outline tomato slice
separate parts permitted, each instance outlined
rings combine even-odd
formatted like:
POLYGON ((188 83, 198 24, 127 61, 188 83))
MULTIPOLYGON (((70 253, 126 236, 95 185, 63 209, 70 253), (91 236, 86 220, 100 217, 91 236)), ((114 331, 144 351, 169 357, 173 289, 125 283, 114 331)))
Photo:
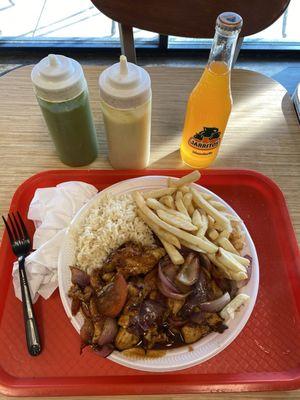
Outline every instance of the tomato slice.
POLYGON ((126 301, 128 289, 126 281, 122 274, 117 273, 115 277, 114 281, 105 286, 101 291, 97 300, 97 305, 99 313, 104 316, 113 318, 117 316, 121 311, 126 301))

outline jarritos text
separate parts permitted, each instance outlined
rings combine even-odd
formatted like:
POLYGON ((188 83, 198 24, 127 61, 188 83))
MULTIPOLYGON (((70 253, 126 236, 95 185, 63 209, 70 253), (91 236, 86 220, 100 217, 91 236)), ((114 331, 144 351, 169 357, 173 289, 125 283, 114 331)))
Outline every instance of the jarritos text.
POLYGON ((220 132, 218 128, 212 127, 204 127, 203 131, 198 132, 189 139, 189 145, 197 149, 212 149, 217 148, 220 142, 220 132))

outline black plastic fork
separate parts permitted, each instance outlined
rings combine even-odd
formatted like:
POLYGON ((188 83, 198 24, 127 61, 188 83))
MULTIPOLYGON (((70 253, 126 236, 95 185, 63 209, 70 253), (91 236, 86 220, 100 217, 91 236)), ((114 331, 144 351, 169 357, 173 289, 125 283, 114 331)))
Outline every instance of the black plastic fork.
POLYGON ((25 270, 25 259, 29 254, 31 250, 31 242, 25 225, 18 211, 17 214, 17 218, 14 213, 8 214, 8 221, 2 216, 9 237, 13 252, 17 256, 19 265, 19 274, 22 298, 26 337, 28 352, 33 356, 39 355, 41 351, 41 343, 34 313, 30 291, 25 270))

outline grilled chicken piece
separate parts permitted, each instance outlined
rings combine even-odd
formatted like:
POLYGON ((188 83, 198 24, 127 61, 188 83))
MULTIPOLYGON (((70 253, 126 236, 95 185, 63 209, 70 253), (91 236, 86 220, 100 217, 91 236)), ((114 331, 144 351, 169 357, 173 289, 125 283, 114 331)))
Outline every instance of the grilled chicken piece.
POLYGON ((95 291, 100 290, 103 286, 103 282, 102 282, 100 274, 101 274, 101 269, 97 268, 91 272, 90 279, 90 284, 91 286, 95 291))
POLYGON ((136 335, 127 331, 127 330, 121 327, 119 330, 117 335, 115 339, 115 345, 120 351, 125 350, 130 348, 134 346, 139 342, 140 338, 136 335))
POLYGON ((124 328, 127 328, 129 324, 130 320, 130 319, 129 315, 121 315, 118 320, 118 325, 124 328))
POLYGON ((216 331, 220 333, 222 333, 228 328, 227 325, 225 325, 222 318, 216 313, 205 313, 205 319, 210 328, 214 331, 216 331))
POLYGON ((135 347, 122 351, 122 354, 128 357, 133 358, 144 358, 146 353, 144 349, 140 347, 135 347))
POLYGON ((184 304, 184 300, 181 300, 168 298, 167 303, 170 310, 173 315, 176 315, 180 310, 184 304))
POLYGON ((181 328, 181 330, 185 343, 189 344, 193 343, 197 341, 201 338, 207 335, 211 330, 208 326, 202 325, 201 326, 194 324, 187 324, 181 328))
POLYGON ((92 341, 93 344, 97 344, 100 337, 102 333, 103 329, 103 320, 98 321, 94 322, 94 332, 93 336, 92 341))
POLYGON ((143 340, 144 346, 146 346, 148 350, 153 348, 155 344, 164 343, 168 343, 168 338, 165 332, 157 332, 157 328, 155 327, 151 328, 146 332, 146 333, 143 340))
POLYGON ((135 276, 141 274, 145 274, 153 269, 153 268, 157 263, 165 254, 165 250, 160 247, 151 247, 141 246, 132 242, 127 242, 127 243, 115 251, 111 255, 103 266, 103 270, 106 272, 110 272, 115 270, 115 269, 119 272, 126 278, 130 276, 135 276))
POLYGON ((74 284, 75 285, 72 285, 68 292, 68 296, 72 299, 78 299, 82 302, 86 302, 89 301, 93 291, 91 287, 89 286, 87 286, 83 289, 81 289, 78 285, 74 284))

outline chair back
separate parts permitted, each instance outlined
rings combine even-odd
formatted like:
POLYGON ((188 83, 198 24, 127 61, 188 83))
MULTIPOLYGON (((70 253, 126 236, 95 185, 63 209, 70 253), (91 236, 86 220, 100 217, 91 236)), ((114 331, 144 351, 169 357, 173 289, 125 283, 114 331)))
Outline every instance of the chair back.
POLYGON ((282 15, 291 0, 178 0, 139 0, 135 1, 129 0, 92 0, 93 4, 103 13, 107 16, 125 26, 134 27, 167 35, 198 38, 210 38, 213 36, 216 18, 221 13, 225 11, 230 11, 235 12, 241 15, 244 21, 241 36, 245 37, 261 31, 265 29, 278 19, 282 15))

